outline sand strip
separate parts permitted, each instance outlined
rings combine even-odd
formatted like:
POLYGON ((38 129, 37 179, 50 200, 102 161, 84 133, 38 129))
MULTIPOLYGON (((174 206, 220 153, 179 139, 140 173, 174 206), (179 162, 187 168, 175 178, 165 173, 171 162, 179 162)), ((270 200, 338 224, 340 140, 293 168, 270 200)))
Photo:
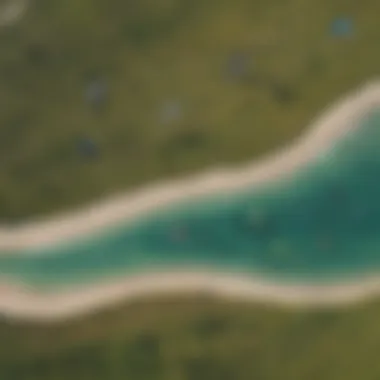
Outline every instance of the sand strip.
POLYGON ((48 293, 39 293, 27 288, 15 287, 8 287, 2 291, 0 287, 0 311, 3 316, 12 319, 35 321, 53 322, 82 317, 116 305, 123 302, 131 302, 142 297, 150 297, 160 295, 181 295, 185 294, 221 298, 230 301, 246 302, 253 301, 269 305, 280 305, 284 307, 311 308, 332 308, 348 306, 358 301, 362 301, 378 295, 380 291, 380 277, 364 279, 358 282, 335 285, 293 285, 281 283, 269 282, 264 279, 246 276, 217 273, 187 271, 160 272, 141 275, 133 275, 119 281, 105 282, 84 286, 79 290, 70 290, 48 293))
POLYGON ((220 168, 187 179, 175 180, 157 184, 134 192, 112 197, 108 200, 98 204, 54 217, 31 221, 17 226, 0 226, 0 251, 12 251, 33 249, 49 245, 54 245, 64 241, 92 233, 168 205, 200 196, 237 190, 249 186, 258 186, 288 175, 321 155, 333 145, 336 140, 354 129, 358 120, 372 109, 380 105, 380 80, 366 85, 353 95, 348 96, 329 109, 311 125, 306 134, 301 136, 295 143, 263 159, 238 168, 220 168))

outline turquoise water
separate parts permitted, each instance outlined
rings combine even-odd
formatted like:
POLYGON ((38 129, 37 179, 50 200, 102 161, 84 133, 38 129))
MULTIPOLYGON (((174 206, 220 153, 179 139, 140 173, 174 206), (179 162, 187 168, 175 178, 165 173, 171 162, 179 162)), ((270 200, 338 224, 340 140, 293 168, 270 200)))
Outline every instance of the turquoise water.
POLYGON ((37 252, 33 255, 0 257, 0 270, 1 276, 48 288, 93 281, 97 279, 177 266, 259 274, 286 281, 330 281, 343 277, 353 277, 380 271, 380 112, 375 111, 362 120, 363 127, 340 141, 332 148, 300 171, 277 183, 255 189, 248 189, 228 195, 202 198, 161 210, 93 237, 37 252))

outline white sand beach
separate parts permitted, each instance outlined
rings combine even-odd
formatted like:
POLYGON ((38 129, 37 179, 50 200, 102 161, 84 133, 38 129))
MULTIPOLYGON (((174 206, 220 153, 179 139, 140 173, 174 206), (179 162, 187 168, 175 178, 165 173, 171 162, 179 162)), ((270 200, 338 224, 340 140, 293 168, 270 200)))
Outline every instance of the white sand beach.
POLYGON ((179 270, 175 271, 136 275, 132 275, 119 281, 105 282, 84 286, 78 290, 66 290, 58 292, 39 293, 27 288, 18 287, 0 287, 0 312, 2 316, 11 319, 34 321, 54 322, 74 318, 79 318, 119 304, 131 302, 142 297, 149 297, 161 295, 193 295, 219 298, 227 301, 249 302, 253 301, 268 305, 279 305, 283 307, 302 308, 326 308, 347 307, 356 302, 368 299, 379 294, 380 290, 380 277, 363 279, 355 283, 345 283, 337 285, 289 285, 282 283, 269 282, 262 278, 255 278, 247 276, 205 272, 199 271, 195 272, 179 270))
MULTIPOLYGON (((0 231, 0 250, 5 252, 22 250, 40 247, 93 233, 107 227, 151 211, 157 208, 197 196, 231 191, 248 186, 258 186, 288 175, 314 159, 318 158, 345 134, 353 130, 362 116, 380 105, 380 80, 365 85, 356 92, 344 98, 324 112, 295 143, 263 159, 238 168, 220 168, 188 179, 172 181, 152 186, 136 192, 114 197, 100 204, 50 219, 32 221, 16 227, 1 226, 0 231)), ((296 286, 266 283, 265 280, 203 273, 190 273, 178 272, 131 276, 122 281, 109 284, 101 283, 62 293, 43 294, 29 289, 21 289, 11 287, 1 291, 0 302, 0 311, 5 315, 43 319, 61 318, 94 310, 105 305, 141 295, 172 291, 176 293, 181 291, 202 292, 228 297, 303 305, 336 305, 356 300, 377 293, 380 289, 380 277, 356 283, 327 286, 316 285, 296 286)))
POLYGON ((294 171, 321 155, 333 145, 335 141, 354 129, 358 125, 357 121, 365 114, 380 104, 380 80, 365 85, 355 93, 351 94, 329 108, 309 126, 306 132, 294 143, 267 157, 244 166, 229 168, 219 168, 199 174, 189 178, 158 183, 126 194, 116 195, 108 199, 84 208, 49 218, 28 221, 27 223, 15 226, 0 226, 0 253, 5 252, 31 249, 56 244, 104 229, 109 226, 116 225, 120 222, 135 218, 152 210, 199 196, 227 192, 250 186, 259 186, 289 175, 294 171))

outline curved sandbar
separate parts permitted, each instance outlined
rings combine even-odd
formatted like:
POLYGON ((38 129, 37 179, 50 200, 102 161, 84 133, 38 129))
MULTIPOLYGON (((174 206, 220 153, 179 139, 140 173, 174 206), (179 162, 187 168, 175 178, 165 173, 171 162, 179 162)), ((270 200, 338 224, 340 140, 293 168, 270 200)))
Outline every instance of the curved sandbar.
POLYGON ((218 274, 205 272, 172 271, 152 274, 138 275, 132 275, 122 281, 89 285, 79 290, 69 290, 51 293, 37 293, 30 289, 14 286, 6 286, 0 297, 0 311, 2 315, 11 318, 41 321, 59 321, 74 317, 79 317, 122 302, 132 301, 143 296, 191 294, 218 297, 232 301, 257 301, 268 304, 296 307, 320 307, 330 308, 348 306, 353 303, 378 295, 380 291, 380 278, 370 278, 353 283, 347 283, 336 285, 287 285, 282 283, 268 282, 264 279, 233 275, 218 274))
POLYGON ((288 175, 322 154, 326 150, 339 138, 359 125, 358 121, 364 115, 380 104, 380 81, 377 80, 363 86, 359 91, 346 97, 325 111, 322 116, 312 123, 306 134, 301 136, 295 143, 259 161, 255 161, 245 166, 230 169, 224 168, 215 169, 191 178, 165 182, 119 196, 114 196, 100 204, 95 204, 87 208, 50 218, 36 220, 16 226, 0 226, 0 251, 13 251, 36 248, 51 244, 55 245, 66 240, 92 233, 125 220, 131 219, 160 207, 198 196, 232 191, 249 186, 258 186, 288 175))

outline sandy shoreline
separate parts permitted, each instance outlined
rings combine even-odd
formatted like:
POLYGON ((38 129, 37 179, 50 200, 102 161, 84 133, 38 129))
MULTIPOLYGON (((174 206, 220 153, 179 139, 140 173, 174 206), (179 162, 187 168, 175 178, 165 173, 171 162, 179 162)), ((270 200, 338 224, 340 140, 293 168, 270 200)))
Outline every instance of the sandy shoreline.
POLYGON ((0 226, 0 251, 14 251, 42 247, 50 244, 54 245, 66 240, 82 236, 136 217, 158 208, 199 196, 226 192, 267 183, 288 175, 306 164, 323 153, 338 139, 355 128, 357 120, 376 106, 380 106, 380 80, 365 85, 355 93, 345 97, 328 109, 310 125, 307 131, 293 144, 263 159, 244 166, 229 169, 225 168, 219 168, 199 174, 187 179, 174 180, 156 184, 136 191, 112 197, 105 201, 85 208, 59 215, 55 217, 35 220, 16 226, 0 226))
MULTIPOLYGON (((247 186, 263 184, 287 175, 319 156, 337 140, 357 126, 358 119, 375 107, 380 105, 380 81, 375 81, 365 85, 355 93, 333 105, 311 124, 307 132, 293 144, 262 160, 239 168, 219 169, 184 180, 177 180, 155 185, 137 192, 115 197, 105 202, 74 213, 68 213, 53 219, 39 220, 15 227, 0 227, 0 251, 19 250, 53 244, 87 234, 169 204, 194 197, 219 192, 235 190, 247 186)), ((58 319, 95 311, 99 308, 124 300, 155 293, 204 292, 233 299, 254 300, 304 306, 332 306, 345 304, 380 293, 380 277, 373 278, 350 283, 326 286, 320 285, 293 285, 266 283, 264 279, 217 274, 187 272, 182 271, 130 276, 124 280, 111 283, 98 283, 73 291, 58 292, 49 294, 11 286, 0 287, 0 312, 6 315, 31 319, 47 320, 58 319)))
POLYGON ((368 299, 380 293, 380 277, 374 277, 362 280, 356 283, 347 283, 336 285, 294 285, 270 282, 262 278, 255 278, 244 275, 234 275, 218 273, 182 271, 170 271, 148 274, 132 275, 122 280, 83 286, 80 291, 70 290, 48 293, 39 293, 27 288, 16 288, 10 287, 1 292, 0 303, 0 312, 3 317, 14 319, 23 319, 31 321, 54 322, 68 319, 84 317, 107 308, 111 308, 120 303, 132 302, 140 297, 150 297, 160 295, 194 295, 219 298, 230 301, 247 302, 251 301, 260 302, 267 305, 279 305, 285 307, 310 308, 332 308, 348 306, 356 302, 368 299))

